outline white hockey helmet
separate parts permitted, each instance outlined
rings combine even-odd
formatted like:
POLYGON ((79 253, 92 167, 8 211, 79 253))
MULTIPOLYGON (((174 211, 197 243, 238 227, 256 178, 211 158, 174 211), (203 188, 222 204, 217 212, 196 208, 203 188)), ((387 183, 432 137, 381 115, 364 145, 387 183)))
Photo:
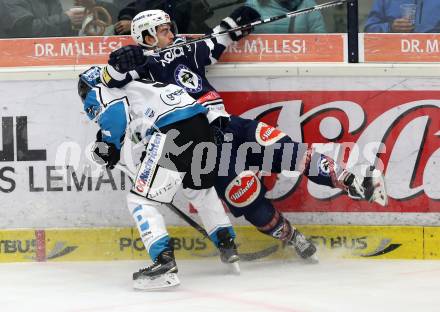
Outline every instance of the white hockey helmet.
POLYGON ((161 10, 147 10, 137 14, 133 19, 131 25, 131 35, 133 39, 136 43, 140 45, 149 48, 153 48, 157 46, 158 40, 156 31, 156 27, 164 24, 168 24, 172 25, 170 17, 167 13, 161 10), (148 34, 153 37, 155 41, 153 45, 146 44, 144 40, 144 36, 147 35, 144 31, 148 31, 148 34))

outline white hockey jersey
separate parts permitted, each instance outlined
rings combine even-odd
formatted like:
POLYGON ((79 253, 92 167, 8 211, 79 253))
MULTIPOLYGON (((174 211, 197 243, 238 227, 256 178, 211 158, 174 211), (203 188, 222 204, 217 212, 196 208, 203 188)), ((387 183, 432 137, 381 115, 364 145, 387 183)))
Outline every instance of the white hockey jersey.
POLYGON ((158 130, 162 127, 190 118, 198 114, 206 114, 208 110, 197 102, 182 88, 176 85, 149 81, 150 80, 142 80, 138 81, 133 81, 129 83, 121 89, 105 87, 102 83, 95 86, 87 95, 84 102, 84 109, 90 119, 95 120, 99 125, 101 129, 103 142, 112 143, 120 150, 127 129, 131 132, 130 136, 142 140, 153 132, 158 130))

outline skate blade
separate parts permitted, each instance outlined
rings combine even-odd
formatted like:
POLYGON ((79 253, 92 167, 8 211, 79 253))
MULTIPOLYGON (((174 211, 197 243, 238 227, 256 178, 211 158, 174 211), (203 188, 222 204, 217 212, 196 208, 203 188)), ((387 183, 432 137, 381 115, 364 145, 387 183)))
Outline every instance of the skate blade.
POLYGON ((231 273, 235 275, 240 275, 241 272, 239 264, 239 261, 238 261, 231 263, 227 263, 228 267, 228 268, 230 272, 231 273))
POLYGON ((317 264, 319 263, 319 259, 316 252, 314 254, 307 258, 303 259, 305 263, 310 264, 317 264))
POLYGON ((384 207, 388 205, 388 197, 386 192, 385 181, 384 177, 380 171, 376 169, 373 171, 372 182, 375 187, 371 200, 372 201, 384 207))
POLYGON ((157 277, 153 279, 147 278, 142 278, 142 277, 138 279, 133 281, 133 288, 137 290, 148 291, 159 290, 177 286, 181 283, 176 273, 167 273, 157 277))

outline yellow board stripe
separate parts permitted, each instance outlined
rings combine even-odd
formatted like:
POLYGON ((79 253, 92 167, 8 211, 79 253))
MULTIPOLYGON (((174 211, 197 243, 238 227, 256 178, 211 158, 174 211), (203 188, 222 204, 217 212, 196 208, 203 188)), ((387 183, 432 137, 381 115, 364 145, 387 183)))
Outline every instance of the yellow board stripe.
MULTIPOLYGON (((0 262, 53 261, 77 261, 149 259, 136 229, 131 227, 121 228, 90 228, 31 230, 0 230, 0 262)), ((331 258, 406 259, 440 259, 440 252, 438 248, 440 241, 440 228, 434 227, 408 226, 342 226, 320 225, 306 225, 297 227, 318 246, 320 259, 331 258)), ((279 241, 262 234, 250 226, 236 226, 237 241, 242 258, 277 259, 296 256, 290 248, 284 248, 279 241)), ((219 256, 217 250, 209 240, 202 238, 200 234, 190 227, 168 227, 170 235, 174 238, 173 242, 177 259, 200 259, 219 256)))

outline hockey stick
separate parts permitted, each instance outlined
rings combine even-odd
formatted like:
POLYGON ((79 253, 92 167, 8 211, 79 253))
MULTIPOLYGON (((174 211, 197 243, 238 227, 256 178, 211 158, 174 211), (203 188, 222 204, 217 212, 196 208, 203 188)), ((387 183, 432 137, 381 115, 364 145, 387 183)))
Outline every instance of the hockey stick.
POLYGON ((298 10, 286 13, 281 15, 255 21, 244 25, 214 33, 209 34, 184 42, 180 43, 164 48, 155 50, 154 53, 160 53, 176 48, 191 44, 213 38, 234 32, 243 30, 250 29, 256 26, 271 23, 283 19, 297 16, 315 11, 323 10, 324 9, 344 4, 349 0, 335 0, 311 7, 298 10))
MULTIPOLYGON (((192 227, 200 233, 206 238, 210 239, 208 234, 205 229, 185 213, 178 208, 172 203, 164 203, 168 208, 180 217, 192 227)), ((247 253, 239 253, 240 259, 244 261, 252 261, 264 258, 274 253, 278 250, 278 245, 274 245, 259 251, 247 253)), ((132 183, 134 183, 135 175, 126 165, 119 163, 115 165, 115 169, 116 168, 123 172, 128 176, 132 183)))

